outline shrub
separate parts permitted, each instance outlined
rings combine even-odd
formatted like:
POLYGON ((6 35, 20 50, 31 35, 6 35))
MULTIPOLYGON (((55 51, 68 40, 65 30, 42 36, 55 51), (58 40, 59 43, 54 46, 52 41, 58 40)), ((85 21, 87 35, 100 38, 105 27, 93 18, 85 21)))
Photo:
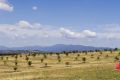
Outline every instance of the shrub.
POLYGON ((59 56, 58 54, 57 59, 61 59, 60 54, 59 56))
POLYGON ((32 61, 28 61, 28 65, 31 66, 32 65, 32 61))
POLYGON ((98 55, 97 60, 100 60, 100 57, 98 55))
POLYGON ((48 65, 47 63, 44 64, 46 68, 48 65))
POLYGON ((94 56, 95 55, 91 54, 91 58, 94 58, 94 56))
POLYGON ((46 60, 47 56, 47 55, 45 54, 43 55, 46 60))
POLYGON ((75 57, 75 60, 78 60, 78 57, 75 57))
POLYGON ((41 59, 41 63, 43 63, 44 59, 41 59))
POLYGON ((15 55, 15 59, 17 60, 18 56, 19 55, 15 55))
POLYGON ((61 59, 58 59, 59 64, 61 61, 61 59))
POLYGON ((16 66, 12 69, 16 72, 18 68, 16 67, 18 66, 16 66))
POLYGON ((84 64, 86 61, 86 57, 83 57, 82 60, 84 64))
POLYGON ((8 57, 6 57, 6 60, 8 60, 8 57))
POLYGON ((3 62, 5 66, 7 63, 7 61, 5 60, 3 62))
POLYGON ((81 54, 77 54, 77 57, 81 56, 79 55, 81 54))
POLYGON ((5 57, 1 56, 1 60, 5 59, 3 58, 5 57))
POLYGON ((109 56, 108 53, 105 57, 106 58, 110 57, 109 56))
POLYGON ((65 65, 68 66, 70 65, 70 62, 66 62, 65 65))
POLYGON ((118 56, 115 56, 114 60, 115 58, 115 61, 117 61, 119 60, 118 56))
POLYGON ((25 59, 27 62, 29 59, 29 57, 27 55, 25 59))
POLYGON ((15 66, 19 65, 18 64, 17 60, 16 62, 15 60, 15 66))

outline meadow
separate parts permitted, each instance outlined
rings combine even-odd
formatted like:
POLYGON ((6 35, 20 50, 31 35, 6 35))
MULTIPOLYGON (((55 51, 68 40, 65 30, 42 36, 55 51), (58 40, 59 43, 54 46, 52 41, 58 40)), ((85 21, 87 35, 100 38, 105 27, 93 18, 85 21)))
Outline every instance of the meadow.
POLYGON ((12 55, 8 55, 0 56, 0 80, 120 80, 120 72, 119 70, 115 70, 114 68, 116 61, 118 61, 120 57, 120 51, 116 50, 118 51, 107 51, 83 52, 65 53, 60 53, 42 54, 38 53, 24 54, 12 55))

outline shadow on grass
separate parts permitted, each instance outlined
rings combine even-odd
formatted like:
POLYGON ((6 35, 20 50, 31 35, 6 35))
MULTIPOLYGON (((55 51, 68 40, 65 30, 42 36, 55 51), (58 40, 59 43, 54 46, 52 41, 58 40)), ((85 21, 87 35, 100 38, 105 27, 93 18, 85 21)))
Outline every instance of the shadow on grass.
POLYGON ((42 68, 49 68, 53 66, 41 66, 43 67, 39 67, 42 68))
POLYGON ((15 73, 19 72, 21 72, 17 70, 17 71, 4 71, 1 73, 14 73, 17 72, 15 73))

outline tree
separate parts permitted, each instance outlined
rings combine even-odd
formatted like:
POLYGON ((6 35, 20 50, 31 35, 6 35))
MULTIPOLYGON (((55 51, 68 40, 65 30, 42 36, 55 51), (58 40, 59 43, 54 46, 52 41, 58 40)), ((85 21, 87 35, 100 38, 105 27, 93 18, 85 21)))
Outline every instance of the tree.
POLYGON ((45 63, 45 67, 49 66, 47 65, 49 64, 45 63))
POLYGON ((41 59, 41 63, 43 63, 44 59, 41 59))
POLYGON ((83 57, 82 60, 84 64, 86 61, 86 57, 83 57))
POLYGON ((27 55, 25 59, 27 62, 29 59, 29 57, 27 55))
POLYGON ((100 57, 98 55, 97 60, 100 60, 100 57))
POLYGON ((15 60, 15 66, 19 65, 18 64, 17 60, 16 62, 15 60))
POLYGON ((17 60, 18 59, 18 55, 15 55, 15 59, 17 60))
POLYGON ((61 59, 58 59, 59 64, 61 61, 61 59))
POLYGON ((60 54, 59 56, 58 54, 57 59, 61 59, 60 54))
POLYGON ((91 54, 91 58, 94 58, 94 56, 95 55, 91 54))
POLYGON ((101 56, 103 54, 101 50, 100 53, 101 56))
POLYGON ((65 65, 68 66, 70 65, 70 62, 65 62, 65 65))
POLYGON ((77 54, 77 57, 81 56, 79 55, 81 54, 77 54))
POLYGON ((32 56, 35 57, 36 55, 36 53, 33 53, 32 56))
POLYGON ((17 67, 16 65, 14 68, 13 68, 15 72, 16 72, 18 68, 17 67))
POLYGON ((109 56, 108 53, 105 57, 106 58, 110 57, 109 56))
POLYGON ((119 51, 118 56, 120 56, 120 52, 119 51))
POLYGON ((7 61, 5 60, 3 62, 5 66, 7 63, 7 61))
POLYGON ((1 60, 5 59, 3 58, 5 57, 1 56, 1 60))
POLYGON ((8 60, 8 57, 6 57, 6 60, 8 60))
POLYGON ((32 61, 28 61, 28 65, 31 66, 32 65, 32 61))
POLYGON ((85 55, 89 54, 87 53, 89 52, 85 51, 85 55))
POLYGON ((78 60, 78 57, 75 57, 75 60, 78 60))
POLYGON ((115 61, 117 61, 119 60, 118 56, 115 56, 114 60, 115 58, 115 61))
POLYGON ((118 49, 119 48, 115 48, 114 51, 117 51, 118 49))
POLYGON ((43 55, 46 60, 47 56, 47 55, 45 54, 43 55))
POLYGON ((69 54, 68 51, 67 53, 66 51, 65 53, 68 58, 69 54))
POLYGON ((22 54, 20 54, 20 57, 22 57, 22 54))

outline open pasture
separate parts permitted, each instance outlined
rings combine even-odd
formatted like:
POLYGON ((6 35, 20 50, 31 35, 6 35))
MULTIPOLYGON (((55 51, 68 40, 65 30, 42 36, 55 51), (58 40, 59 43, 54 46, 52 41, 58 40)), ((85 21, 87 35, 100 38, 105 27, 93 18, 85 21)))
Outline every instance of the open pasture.
POLYGON ((107 51, 103 51, 101 52, 96 52, 74 53, 48 54, 22 54, 16 55, 0 56, 0 80, 119 80, 120 78, 120 71, 118 71, 114 69, 115 63, 115 61, 119 60, 120 56, 119 51, 111 51, 113 52, 107 51))

